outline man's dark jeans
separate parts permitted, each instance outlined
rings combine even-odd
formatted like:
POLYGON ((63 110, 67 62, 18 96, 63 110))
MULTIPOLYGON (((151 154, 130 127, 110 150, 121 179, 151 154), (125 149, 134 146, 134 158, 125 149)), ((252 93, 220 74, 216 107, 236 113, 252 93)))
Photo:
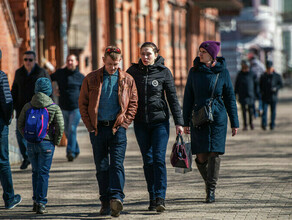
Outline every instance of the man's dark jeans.
POLYGON ((125 180, 124 165, 123 166, 127 144, 126 129, 121 126, 114 135, 113 135, 111 126, 106 126, 98 125, 98 134, 96 137, 94 132, 90 132, 90 139, 91 141, 96 169, 96 176, 99 186, 100 200, 105 202, 111 199, 120 199, 122 202, 125 196, 123 192, 125 180))
POLYGON ((21 134, 17 128, 16 131, 16 136, 19 148, 21 153, 24 160, 28 160, 27 149, 27 142, 23 136, 21 134))
POLYGON ((28 156, 32 166, 32 179, 33 191, 33 195, 32 199, 37 203, 47 204, 47 195, 48 187, 49 173, 51 166, 54 153, 55 147, 51 141, 44 140, 40 143, 32 143, 28 142, 27 147, 28 156))
POLYGON ((263 106, 262 123, 262 127, 266 127, 267 125, 267 119, 268 105, 270 105, 271 117, 270 124, 269 124, 271 129, 274 129, 275 125, 276 113, 276 106, 277 102, 276 101, 268 102, 263 101, 263 106))
POLYGON ((9 130, 8 126, 4 124, 3 120, 0 117, 0 179, 3 190, 3 198, 6 208, 14 199, 14 193, 13 184, 9 159, 9 153, 8 136, 9 130))
POLYGON ((77 127, 80 121, 81 116, 78 108, 71 111, 63 110, 62 110, 64 121, 65 131, 64 129, 68 142, 66 151, 68 155, 70 152, 74 158, 78 155, 79 155, 80 151, 79 146, 77 140, 77 127))
POLYGON ((166 152, 169 136, 169 120, 164 122, 155 124, 151 124, 134 122, 134 127, 136 138, 140 148, 142 154, 144 166, 144 173, 147 184, 150 200, 154 200, 159 197, 165 199, 167 184, 167 175, 165 159, 166 152))

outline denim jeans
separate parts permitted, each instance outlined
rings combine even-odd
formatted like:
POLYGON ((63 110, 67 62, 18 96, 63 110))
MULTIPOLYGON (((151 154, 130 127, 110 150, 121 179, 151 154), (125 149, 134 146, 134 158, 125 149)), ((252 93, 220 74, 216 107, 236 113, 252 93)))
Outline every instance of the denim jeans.
POLYGON ((77 137, 77 127, 80 121, 81 117, 80 113, 78 108, 71 111, 63 110, 62 110, 64 121, 64 127, 65 127, 64 131, 68 141, 67 146, 67 154, 71 153, 74 158, 80 153, 79 144, 78 146, 77 137))
POLYGON ((167 175, 165 159, 166 152, 169 136, 169 120, 161 123, 153 124, 134 122, 134 129, 137 141, 141 151, 143 159, 144 167, 144 173, 147 184, 150 200, 153 200, 159 197, 165 199, 167 184, 167 175))
POLYGON ((3 198, 6 207, 13 201, 14 197, 13 181, 12 180, 11 170, 9 161, 8 136, 9 130, 8 126, 4 124, 3 120, 0 117, 0 179, 3 190, 3 198))
MULTIPOLYGON (((21 134, 17 128, 16 131, 16 136, 19 148, 21 153, 24 160, 28 160, 27 149, 27 142, 23 136, 21 134)), ((18 122, 17 123, 18 125, 18 122)))
POLYGON ((49 173, 51 166, 54 153, 55 147, 51 141, 44 140, 40 143, 32 143, 28 142, 27 147, 28 156, 32 166, 32 179, 33 191, 33 195, 32 199, 37 203, 47 204, 47 200, 48 182, 49 177, 49 173))
POLYGON ((94 158, 96 169, 96 177, 98 182, 99 188, 100 200, 106 202, 113 198, 123 200, 125 196, 123 191, 125 182, 124 161, 127 143, 126 128, 120 127, 117 131, 114 136, 112 132, 112 127, 108 126, 104 126, 98 125, 98 134, 96 137, 94 132, 90 132, 90 138, 92 146, 94 158))
POLYGON ((270 102, 268 103, 264 101, 261 103, 263 103, 263 107, 262 122, 262 127, 266 127, 267 125, 267 117, 268 105, 270 105, 271 114, 270 127, 272 130, 275 126, 276 110, 276 106, 277 102, 275 101, 270 102))

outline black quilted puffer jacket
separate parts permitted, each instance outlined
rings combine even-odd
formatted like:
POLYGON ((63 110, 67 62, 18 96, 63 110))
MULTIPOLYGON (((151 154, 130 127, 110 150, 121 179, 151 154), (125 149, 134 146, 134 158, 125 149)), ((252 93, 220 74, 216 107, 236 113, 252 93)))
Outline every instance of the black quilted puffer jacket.
POLYGON ((169 119, 168 103, 170 108, 173 115, 174 119, 176 125, 183 125, 183 121, 181 108, 177 98, 175 85, 173 77, 170 71, 164 64, 164 58, 159 55, 153 65, 144 66, 140 58, 139 63, 138 63, 131 66, 127 71, 135 80, 138 92, 138 108, 137 113, 134 120, 138 122, 151 123, 157 123, 165 121, 169 119))

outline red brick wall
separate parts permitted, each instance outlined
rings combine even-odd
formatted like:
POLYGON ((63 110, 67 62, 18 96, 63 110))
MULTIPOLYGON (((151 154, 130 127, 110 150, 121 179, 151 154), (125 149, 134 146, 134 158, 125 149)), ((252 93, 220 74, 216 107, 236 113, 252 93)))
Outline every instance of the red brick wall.
POLYGON ((29 42, 30 42, 29 25, 29 17, 28 4, 28 0, 9 0, 10 7, 16 24, 19 35, 23 40, 21 45, 19 49, 19 63, 22 64, 22 56, 24 52, 30 49, 29 42))
POLYGON ((20 67, 19 66, 19 62, 18 58, 19 56, 19 52, 18 48, 15 48, 13 44, 9 30, 7 25, 7 21, 4 16, 3 8, 2 7, 0 3, 0 25, 1 29, 0 34, 0 48, 2 51, 1 70, 5 72, 7 74, 10 86, 12 86, 12 85, 14 78, 15 70, 20 67))

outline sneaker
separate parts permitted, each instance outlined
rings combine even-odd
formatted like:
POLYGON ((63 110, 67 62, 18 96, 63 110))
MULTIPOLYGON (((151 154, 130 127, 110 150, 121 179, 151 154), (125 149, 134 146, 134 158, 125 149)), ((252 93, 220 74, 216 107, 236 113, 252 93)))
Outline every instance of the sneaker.
POLYGON ((37 211, 37 204, 34 200, 33 204, 33 208, 32 211, 35 212, 37 211))
POLYGON ((108 201, 102 201, 101 204, 101 208, 99 213, 101 214, 99 215, 109 215, 110 213, 110 202, 108 201))
POLYGON ((9 205, 4 208, 8 209, 12 209, 17 206, 17 205, 21 203, 22 199, 20 195, 18 194, 17 193, 14 197, 13 201, 9 205))
POLYGON ((30 163, 30 161, 26 159, 24 161, 23 159, 22 165, 21 163, 20 169, 25 170, 23 169, 27 169, 27 168, 30 163))
POLYGON ((148 209, 150 211, 155 211, 156 209, 156 201, 154 200, 150 200, 149 206, 148 209))
POLYGON ((73 155, 71 154, 73 153, 68 153, 67 156, 68 162, 72 162, 74 159, 73 155))
POLYGON ((156 198, 156 211, 159 212, 164 212, 166 210, 165 205, 165 200, 162 198, 156 198))
POLYGON ((42 214, 47 213, 46 206, 44 204, 40 203, 37 205, 36 215, 37 214, 42 214))
POLYGON ((251 130, 254 130, 254 126, 255 125, 251 124, 250 125, 251 130))
POLYGON ((119 217, 120 213, 123 209, 123 202, 122 204, 121 200, 117 199, 111 199, 110 202, 111 216, 115 217, 119 217))

